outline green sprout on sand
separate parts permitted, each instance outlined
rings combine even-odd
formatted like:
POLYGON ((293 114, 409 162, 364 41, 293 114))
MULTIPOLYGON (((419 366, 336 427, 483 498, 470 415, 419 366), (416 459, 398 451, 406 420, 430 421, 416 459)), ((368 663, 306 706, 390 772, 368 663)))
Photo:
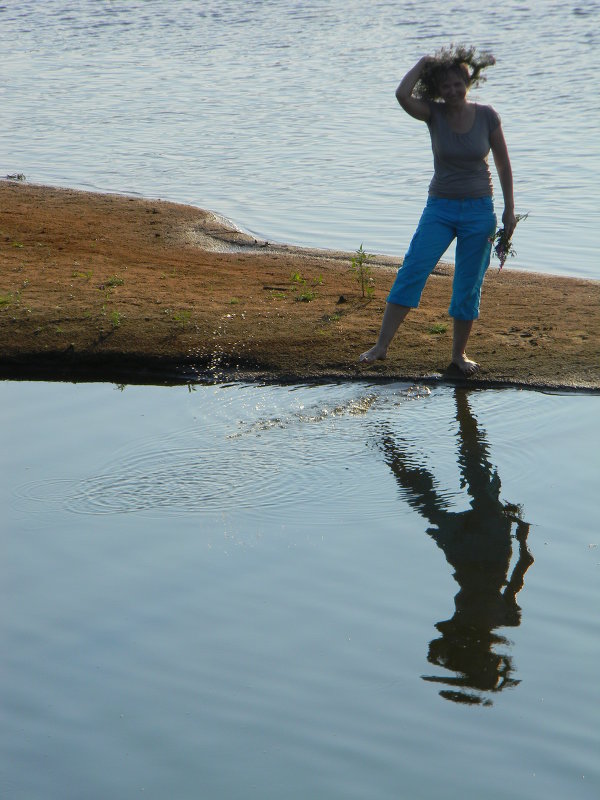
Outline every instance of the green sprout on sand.
POLYGON ((296 300, 302 302, 311 302, 317 295, 317 294, 314 288, 323 284, 323 279, 321 274, 316 278, 312 279, 310 286, 307 286, 307 279, 303 277, 301 273, 297 271, 291 272, 290 280, 292 284, 292 291, 296 292, 300 288, 302 291, 296 296, 296 300))
POLYGON ((371 268, 367 262, 373 257, 365 251, 362 242, 351 261, 351 270, 355 275, 357 282, 361 285, 362 297, 372 298, 374 291, 373 285, 374 281, 371 268))

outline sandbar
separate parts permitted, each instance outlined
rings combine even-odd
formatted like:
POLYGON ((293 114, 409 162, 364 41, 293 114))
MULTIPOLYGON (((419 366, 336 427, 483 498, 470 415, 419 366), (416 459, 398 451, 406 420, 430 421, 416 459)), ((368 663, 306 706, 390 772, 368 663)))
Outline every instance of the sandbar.
POLYGON ((0 376, 11 379, 106 380, 121 383, 158 383, 231 380, 297 382, 353 380, 467 383, 474 387, 516 386, 552 390, 599 391, 600 387, 600 282, 521 271, 507 264, 501 272, 492 262, 484 283, 480 318, 475 325, 467 353, 481 364, 481 371, 466 381, 449 366, 452 326, 447 314, 453 265, 440 263, 427 284, 420 307, 410 314, 391 347, 387 359, 367 367, 357 364, 358 355, 375 342, 388 290, 400 260, 376 255, 372 260, 372 297, 364 297, 349 264, 353 253, 295 247, 256 239, 209 210, 158 200, 35 185, 19 180, 1 180, 0 185, 0 376))

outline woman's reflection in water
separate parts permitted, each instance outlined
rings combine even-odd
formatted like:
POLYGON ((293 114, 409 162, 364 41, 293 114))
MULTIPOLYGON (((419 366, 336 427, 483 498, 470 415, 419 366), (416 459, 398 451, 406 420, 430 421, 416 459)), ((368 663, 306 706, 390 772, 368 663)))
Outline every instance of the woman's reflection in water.
POLYGON ((470 510, 457 512, 448 509, 448 502, 437 492, 434 477, 426 468, 417 465, 403 444, 386 435, 381 444, 386 461, 392 470, 407 502, 434 526, 427 531, 443 551, 460 587, 455 597, 455 612, 452 618, 435 625, 441 635, 430 643, 428 657, 430 663, 455 672, 455 676, 423 676, 424 680, 452 687, 440 691, 440 696, 456 702, 491 705, 487 692, 497 692, 520 683, 512 677, 513 669, 511 656, 495 652, 495 647, 509 644, 508 640, 492 631, 499 627, 520 625, 520 610, 515 598, 523 585, 524 575, 534 560, 527 547, 529 524, 522 520, 520 507, 500 501, 500 479, 488 456, 488 445, 469 407, 467 390, 457 389, 455 393, 458 424, 458 462, 463 484, 471 498, 470 510), (518 545, 518 558, 510 576, 513 524, 518 545))

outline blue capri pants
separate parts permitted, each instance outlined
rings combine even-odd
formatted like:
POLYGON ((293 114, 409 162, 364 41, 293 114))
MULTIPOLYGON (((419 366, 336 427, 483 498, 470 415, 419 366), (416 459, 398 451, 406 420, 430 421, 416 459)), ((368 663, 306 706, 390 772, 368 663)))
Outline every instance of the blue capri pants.
POLYGON ((490 261, 491 247, 491 238, 495 233, 497 221, 491 196, 479 198, 451 199, 429 196, 417 228, 387 299, 390 303, 417 308, 427 279, 452 241, 457 238, 454 275, 449 315, 457 319, 472 320, 478 318, 482 282, 490 261))

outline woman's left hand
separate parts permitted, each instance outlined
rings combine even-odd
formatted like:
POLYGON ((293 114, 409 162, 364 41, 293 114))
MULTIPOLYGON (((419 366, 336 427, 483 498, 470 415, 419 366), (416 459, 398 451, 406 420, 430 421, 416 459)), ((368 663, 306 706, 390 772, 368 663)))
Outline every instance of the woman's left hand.
POLYGON ((517 221, 514 210, 510 209, 505 209, 502 218, 503 226, 509 240, 512 236, 516 227, 517 221))

